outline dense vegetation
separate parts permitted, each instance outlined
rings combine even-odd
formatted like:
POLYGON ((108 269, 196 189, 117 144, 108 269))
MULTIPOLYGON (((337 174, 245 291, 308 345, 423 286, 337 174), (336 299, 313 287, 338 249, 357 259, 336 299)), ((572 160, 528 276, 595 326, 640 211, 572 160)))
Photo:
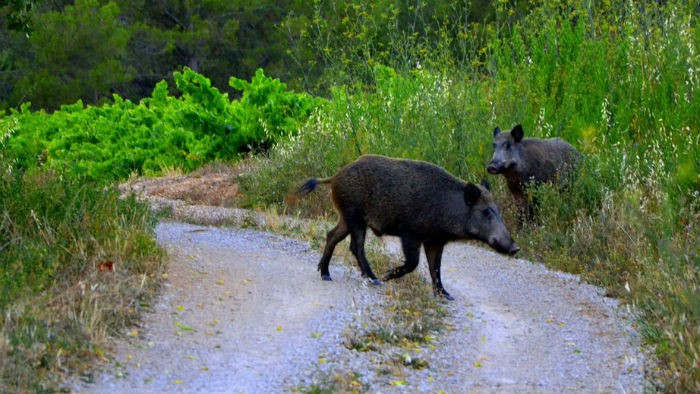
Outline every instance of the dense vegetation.
MULTIPOLYGON (((207 2, 203 5, 83 0, 64 7, 62 2, 11 1, 2 9, 10 19, 0 29, 0 102, 13 109, 0 119, 2 177, 0 263, 3 292, 0 350, 19 359, 33 355, 35 371, 59 371, 79 346, 100 354, 98 336, 80 331, 98 319, 59 310, 29 307, 53 302, 61 289, 51 285, 55 278, 66 278, 66 287, 107 280, 99 275, 100 262, 111 261, 137 275, 145 275, 140 261, 160 261, 146 234, 153 223, 145 209, 134 201, 119 201, 106 186, 133 174, 154 174, 169 168, 189 170, 212 160, 235 160, 247 151, 266 153, 255 160, 257 171, 240 180, 249 206, 273 206, 306 214, 331 211, 326 199, 316 196, 292 206, 284 199, 305 177, 329 175, 364 152, 432 161, 469 180, 490 179, 512 233, 527 256, 581 275, 607 289, 640 312, 640 329, 662 362, 661 378, 668 392, 700 391, 700 172, 700 32, 695 24, 699 5, 691 1, 640 3, 554 1, 536 2, 434 2, 430 6, 397 1, 357 2, 207 2), (544 186, 536 190, 542 206, 538 222, 517 229, 514 210, 503 181, 486 174, 493 127, 509 128, 520 122, 531 137, 564 137, 580 149, 587 157, 572 187, 564 192, 544 186), (256 70, 261 66, 299 91, 309 91, 324 99, 290 91, 283 83, 256 70), (52 342, 55 327, 69 327, 60 338, 80 338, 80 342, 52 342), (119 232, 92 237, 104 228, 119 232)), ((7 387, 23 387, 30 372, 18 373, 11 362, 0 365, 2 376, 20 376, 7 387)), ((133 309, 126 308, 112 324, 122 325, 133 309)), ((157 277, 159 264, 149 264, 149 278, 157 277)), ((80 291, 70 292, 87 310, 80 291)), ((33 387, 52 387, 48 377, 33 387)), ((145 292, 128 292, 136 301, 145 292)))
POLYGON ((349 60, 362 55, 365 45, 380 46, 388 51, 394 40, 403 39, 407 45, 430 29, 431 20, 419 18, 416 11, 441 18, 450 14, 462 15, 474 20, 488 20, 494 12, 488 0, 460 1, 437 0, 426 4, 382 0, 364 4, 360 2, 280 0, 188 2, 169 0, 155 2, 116 0, 0 0, 0 108, 19 108, 24 102, 31 102, 34 108, 52 110, 79 100, 89 105, 111 101, 113 92, 135 102, 150 94, 155 84, 162 80, 173 83, 172 72, 185 66, 208 77, 220 91, 232 93, 227 81, 233 75, 249 81, 259 68, 286 82, 297 91, 323 92, 340 78, 335 71, 328 68, 326 54, 308 43, 347 44, 349 60), (395 17, 394 25, 386 25, 383 20, 389 13, 395 17), (355 35, 354 27, 363 23, 363 36, 355 35))
POLYGON ((93 358, 105 357, 104 341, 107 337, 124 330, 136 318, 159 283, 162 264, 162 252, 155 242, 153 231, 154 222, 145 205, 134 200, 121 200, 115 190, 102 190, 80 181, 60 179, 52 172, 4 172, 0 177, 0 308, 2 315, 0 322, 0 392, 46 392, 61 386, 60 373, 90 373, 93 358))
POLYGON ((266 76, 260 69, 250 82, 233 77, 230 81, 231 86, 242 93, 240 100, 231 100, 212 86, 207 78, 187 68, 182 72, 175 72, 174 76, 178 97, 170 95, 168 85, 164 80, 156 85, 150 97, 145 98, 137 104, 115 95, 112 102, 99 106, 86 106, 80 101, 51 113, 43 111, 31 112, 28 103, 0 120, 0 125, 12 135, 4 144, 4 154, 12 159, 13 167, 20 169, 41 167, 57 170, 72 178, 81 177, 103 184, 108 184, 128 177, 132 174, 153 174, 165 169, 192 170, 208 162, 236 159, 245 153, 269 146, 278 138, 293 136, 299 127, 299 123, 307 118, 315 102, 310 96, 291 92, 278 80, 266 76))
POLYGON ((0 157, 0 307, 0 352, 4 353, 0 367, 0 391, 40 391, 60 386, 58 371, 84 372, 89 380, 89 356, 104 357, 103 342, 108 334, 117 333, 136 317, 160 281, 162 254, 155 243, 153 233, 154 219, 146 206, 132 199, 121 201, 116 190, 108 186, 133 174, 155 174, 164 169, 191 170, 211 161, 233 160, 248 152, 269 146, 278 138, 294 136, 316 101, 307 95, 290 92, 279 80, 266 77, 260 69, 250 82, 231 77, 231 86, 243 92, 240 100, 231 100, 212 86, 208 79, 187 68, 174 74, 179 97, 170 96, 167 82, 160 82, 149 97, 136 104, 115 95, 113 102, 97 107, 84 105, 80 101, 49 114, 44 111, 30 112, 29 104, 0 118, 2 134, 0 157))

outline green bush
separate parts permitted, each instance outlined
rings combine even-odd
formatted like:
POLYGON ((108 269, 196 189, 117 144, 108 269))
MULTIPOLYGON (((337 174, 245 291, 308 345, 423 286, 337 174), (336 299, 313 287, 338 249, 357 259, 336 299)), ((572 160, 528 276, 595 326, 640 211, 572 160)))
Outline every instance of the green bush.
POLYGON ((478 101, 478 86, 460 90, 447 76, 419 70, 407 76, 397 74, 392 68, 377 66, 374 72, 374 84, 369 91, 344 87, 335 88, 329 101, 323 104, 309 119, 300 135, 280 142, 270 153, 268 164, 258 168, 253 177, 241 179, 250 205, 282 204, 286 195, 309 176, 331 176, 343 165, 355 160, 359 155, 370 153, 431 161, 445 167, 457 175, 477 181, 484 177, 491 134, 487 127, 489 114, 487 109, 475 110, 482 107, 478 101), (485 125, 477 128, 475 124, 485 125))
POLYGON ((317 103, 317 99, 288 91, 281 81, 266 76, 260 69, 250 83, 232 77, 231 85, 242 92, 242 100, 231 100, 212 86, 207 78, 189 69, 173 74, 179 97, 171 96, 167 82, 160 82, 149 97, 136 104, 115 95, 113 102, 99 107, 85 106, 80 101, 50 114, 43 111, 31 112, 28 104, 0 119, 0 128, 11 130, 12 136, 4 142, 5 154, 13 157, 17 168, 26 169, 44 167, 64 173, 71 177, 80 177, 106 184, 125 178, 133 174, 157 174, 163 169, 177 168, 188 171, 214 160, 226 161, 239 158, 246 152, 271 145, 280 138, 293 135, 317 103))

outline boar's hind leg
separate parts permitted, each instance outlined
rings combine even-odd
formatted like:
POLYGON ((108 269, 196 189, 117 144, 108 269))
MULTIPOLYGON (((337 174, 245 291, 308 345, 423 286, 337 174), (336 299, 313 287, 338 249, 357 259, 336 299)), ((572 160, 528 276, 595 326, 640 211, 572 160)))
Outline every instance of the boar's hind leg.
POLYGON ((331 278, 329 271, 329 263, 332 257, 336 245, 346 237, 349 233, 349 229, 344 219, 342 217, 338 224, 331 230, 327 234, 327 239, 323 255, 318 265, 318 270, 320 271, 322 279, 330 282, 331 278))
POLYGON ((399 278, 415 270, 419 262, 419 257, 420 243, 408 237, 404 236, 401 237, 402 247, 405 259, 405 263, 401 266, 396 267, 386 272, 382 280, 389 280, 399 278))
POLYGON ((428 263, 435 295, 441 296, 449 300, 453 300, 453 298, 444 288, 441 281, 441 259, 445 243, 443 242, 437 242, 425 241, 424 246, 425 252, 428 263))
POLYGON ((364 246, 367 227, 366 223, 363 220, 359 219, 349 222, 351 240, 350 245, 350 249, 356 258, 363 276, 368 277, 375 284, 381 284, 372 271, 365 254, 364 246))

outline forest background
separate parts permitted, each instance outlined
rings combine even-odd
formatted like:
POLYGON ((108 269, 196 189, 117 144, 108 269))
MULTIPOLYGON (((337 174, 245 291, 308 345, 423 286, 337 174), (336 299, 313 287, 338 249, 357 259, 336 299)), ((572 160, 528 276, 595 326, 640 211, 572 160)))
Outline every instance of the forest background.
POLYGON ((213 85, 226 92, 233 92, 227 85, 231 76, 249 80, 258 68, 283 81, 296 91, 327 93, 329 86, 340 82, 337 74, 329 69, 329 51, 349 47, 360 56, 377 56, 368 52, 361 55, 362 47, 391 51, 397 38, 416 42, 429 34, 434 42, 438 22, 486 22, 494 19, 495 10, 489 1, 460 2, 436 1, 422 3, 380 1, 369 4, 326 1, 258 1, 253 4, 245 1, 49 1, 9 0, 1 10, 5 15, 0 34, 0 108, 18 108, 21 103, 30 102, 34 108, 52 110, 81 99, 85 104, 97 104, 111 99, 113 93, 134 101, 150 95, 156 83, 162 80, 173 82, 172 72, 185 66, 208 77, 213 85), (354 30, 362 26, 364 36, 358 36, 354 30))
POLYGON ((214 161, 235 161, 248 156, 254 171, 239 179, 246 206, 302 215, 331 214, 329 203, 318 196, 294 205, 285 197, 308 176, 327 176, 365 152, 431 161, 470 181, 490 177, 484 169, 491 154, 491 130, 521 123, 529 137, 564 137, 584 153, 585 159, 570 189, 563 191, 546 186, 530 190, 542 204, 538 221, 519 228, 509 194, 501 179, 489 178, 506 222, 527 257, 585 277, 638 311, 640 331, 659 357, 661 389, 672 392, 700 392, 700 108, 699 5, 693 0, 618 2, 604 0, 488 1, 227 1, 51 1, 5 0, 0 2, 0 110, 1 177, 0 265, 0 350, 9 356, 0 360, 0 390, 9 391, 44 390, 61 384, 56 372, 80 369, 87 357, 104 357, 103 340, 135 319, 158 284, 163 258, 152 237, 153 219, 137 200, 120 200, 110 186, 133 175, 156 175, 166 171, 189 171, 214 161), (119 263, 119 278, 107 281, 98 273, 119 263), (80 292, 79 283, 94 283, 101 292, 80 292))

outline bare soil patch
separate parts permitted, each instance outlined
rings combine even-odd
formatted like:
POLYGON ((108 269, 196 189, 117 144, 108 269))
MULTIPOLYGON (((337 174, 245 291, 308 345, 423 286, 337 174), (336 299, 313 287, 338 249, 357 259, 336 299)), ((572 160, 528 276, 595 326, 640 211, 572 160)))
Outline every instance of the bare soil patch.
POLYGON ((210 164, 189 174, 181 174, 155 178, 135 178, 119 186, 122 193, 134 192, 149 198, 158 198, 182 201, 191 205, 200 205, 222 207, 236 207, 239 203, 239 186, 236 181, 237 177, 249 170, 244 162, 236 166, 223 163, 210 164))

